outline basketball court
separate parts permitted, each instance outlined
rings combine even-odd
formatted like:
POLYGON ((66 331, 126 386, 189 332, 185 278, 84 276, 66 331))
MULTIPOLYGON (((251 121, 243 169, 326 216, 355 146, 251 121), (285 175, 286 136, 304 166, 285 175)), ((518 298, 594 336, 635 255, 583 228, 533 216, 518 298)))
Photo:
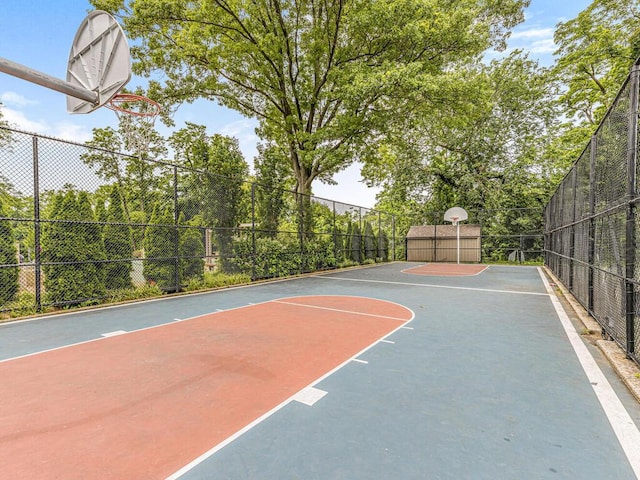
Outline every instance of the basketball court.
MULTIPOLYGON (((0 325, 0 459, 3 477, 16 479, 287 479, 499 479, 504 478, 627 479, 640 478, 640 406, 618 381, 598 351, 583 341, 539 268, 460 265, 458 240, 457 264, 443 266, 397 263, 97 309, 0 325)), ((88 113, 105 106, 129 122, 151 127, 161 108, 154 100, 121 92, 131 77, 129 49, 121 27, 108 13, 91 12, 78 30, 70 52, 66 82, 0 58, 0 71, 66 94, 70 113, 88 113)), ((444 216, 455 225, 467 218, 465 210, 455 207, 444 216)), ((139 152, 148 146, 147 138, 133 136, 127 141, 140 143, 139 152)))
POLYGON ((0 412, 0 455, 4 474, 13 479, 52 478, 316 479, 532 478, 633 479, 639 470, 640 407, 609 370, 596 349, 584 344, 537 267, 490 266, 473 276, 427 276, 408 273, 404 262, 185 296, 181 296, 0 325, 0 341, 3 408, 0 412))

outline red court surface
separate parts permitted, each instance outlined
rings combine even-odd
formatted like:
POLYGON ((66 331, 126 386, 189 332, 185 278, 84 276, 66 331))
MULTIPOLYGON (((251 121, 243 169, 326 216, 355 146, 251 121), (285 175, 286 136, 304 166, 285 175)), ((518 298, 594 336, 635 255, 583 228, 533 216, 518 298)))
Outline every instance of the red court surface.
POLYGON ((463 264, 441 263, 431 263, 402 270, 402 273, 431 276, 470 276, 477 275, 487 269, 488 265, 474 264, 463 264))
POLYGON ((279 405, 413 318, 411 311, 397 304, 362 297, 319 296, 288 298, 210 314, 191 319, 0 362, 0 377, 9 388, 3 389, 0 416, 0 463, 3 479, 79 479, 98 478, 121 479, 165 478, 279 405))

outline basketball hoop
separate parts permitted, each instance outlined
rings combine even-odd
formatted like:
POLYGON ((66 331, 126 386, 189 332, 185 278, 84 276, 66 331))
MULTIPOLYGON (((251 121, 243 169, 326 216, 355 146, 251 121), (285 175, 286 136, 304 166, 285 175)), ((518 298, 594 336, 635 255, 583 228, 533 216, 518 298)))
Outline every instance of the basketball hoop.
POLYGON ((126 149, 132 151, 140 158, 148 151, 154 129, 155 120, 161 111, 160 105, 153 100, 141 95, 126 93, 118 93, 111 98, 105 106, 115 112, 118 118, 120 128, 124 136, 126 149))
POLYGON ((468 216, 467 211, 460 207, 452 207, 445 212, 444 216, 444 220, 452 223, 452 225, 456 227, 456 239, 457 261, 458 265, 460 262, 460 226, 459 222, 467 220, 468 216))

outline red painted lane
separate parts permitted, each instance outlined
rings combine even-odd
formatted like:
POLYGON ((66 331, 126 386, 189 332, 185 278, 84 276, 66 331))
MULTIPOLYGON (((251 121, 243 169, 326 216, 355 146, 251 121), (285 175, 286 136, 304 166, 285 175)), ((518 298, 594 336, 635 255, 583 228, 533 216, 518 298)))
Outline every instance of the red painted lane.
POLYGON ((432 276, 469 276, 476 275, 484 271, 487 267, 486 265, 476 264, 462 264, 440 263, 430 263, 428 264, 422 265, 403 270, 403 273, 432 276))
POLYGON ((0 461, 2 477, 11 479, 164 478, 218 444, 342 363, 412 318, 412 313, 402 306, 373 299, 322 296, 318 297, 297 297, 207 315, 184 321, 0 363, 0 384, 3 393, 0 414, 0 461))

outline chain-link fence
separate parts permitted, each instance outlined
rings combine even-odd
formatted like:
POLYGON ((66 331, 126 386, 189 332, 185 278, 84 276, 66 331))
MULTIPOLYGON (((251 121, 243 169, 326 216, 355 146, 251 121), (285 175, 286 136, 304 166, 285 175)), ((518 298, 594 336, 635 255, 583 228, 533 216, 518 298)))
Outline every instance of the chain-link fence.
POLYGON ((640 265, 636 261, 640 219, 638 211, 639 167, 637 162, 638 142, 638 79, 640 66, 636 65, 592 138, 547 205, 545 212, 545 235, 546 263, 577 299, 602 326, 603 334, 612 337, 637 363, 640 358, 635 350, 635 340, 640 333, 639 311, 640 265))
MULTIPOLYGON (((237 178, 186 167, 178 162, 151 161, 124 154, 10 129, 0 129, 0 315, 23 315, 53 309, 141 298, 182 290, 191 290, 261 279, 266 279, 355 265, 407 259, 407 233, 412 225, 444 224, 442 213, 399 217, 384 212, 269 187, 237 178)), ((481 261, 536 261, 542 254, 541 213, 524 209, 507 210, 470 212, 467 223, 481 225, 481 261)))
POLYGON ((150 161, 102 149, 9 129, 0 129, 0 308, 3 315, 22 315, 54 308, 93 304, 141 297, 185 289, 192 290, 228 283, 285 276, 351 265, 389 261, 396 258, 392 215, 365 208, 265 187, 241 178, 226 177, 168 162, 150 161))

